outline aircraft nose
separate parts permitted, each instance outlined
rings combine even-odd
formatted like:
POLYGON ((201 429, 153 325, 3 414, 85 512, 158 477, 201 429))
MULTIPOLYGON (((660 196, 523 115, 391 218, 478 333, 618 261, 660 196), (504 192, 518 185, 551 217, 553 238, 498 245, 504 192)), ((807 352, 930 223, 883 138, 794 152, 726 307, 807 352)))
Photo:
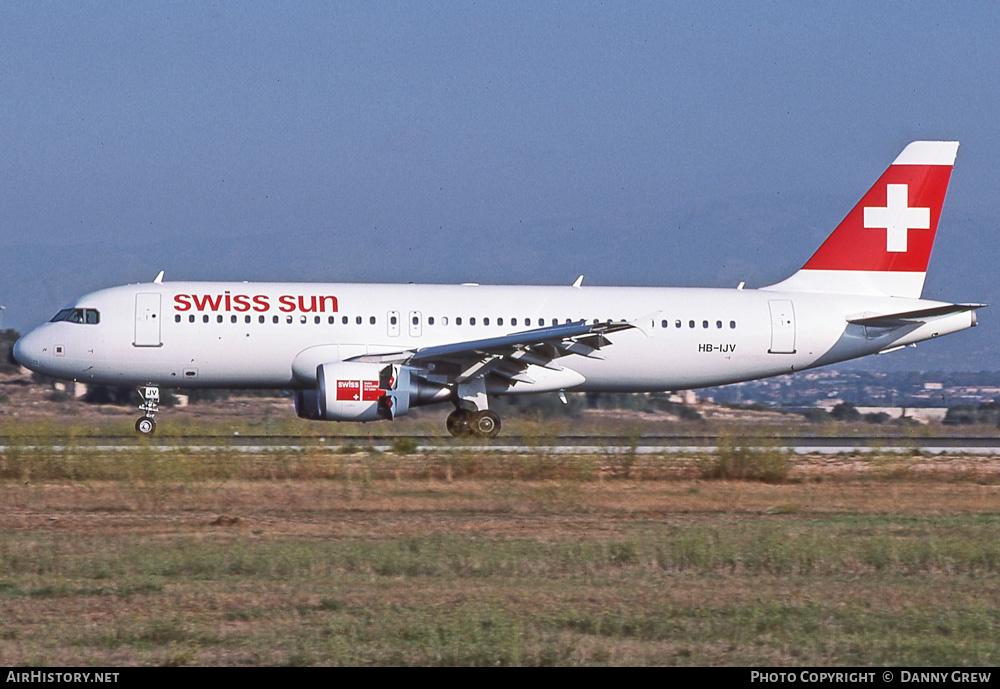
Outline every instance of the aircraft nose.
POLYGON ((33 368, 37 367, 39 362, 38 357, 39 348, 33 345, 33 340, 37 340, 36 334, 32 331, 20 337, 15 343, 12 351, 14 358, 19 364, 28 368, 33 368))

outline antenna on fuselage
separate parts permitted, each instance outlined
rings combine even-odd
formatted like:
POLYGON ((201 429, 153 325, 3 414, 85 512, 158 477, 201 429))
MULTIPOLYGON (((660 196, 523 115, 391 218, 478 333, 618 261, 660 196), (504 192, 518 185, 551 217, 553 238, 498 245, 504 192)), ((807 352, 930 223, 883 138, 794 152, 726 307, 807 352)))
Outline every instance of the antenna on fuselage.
POLYGON ((161 270, 153 281, 154 284, 158 284, 162 283, 164 275, 164 271, 162 270, 161 270))

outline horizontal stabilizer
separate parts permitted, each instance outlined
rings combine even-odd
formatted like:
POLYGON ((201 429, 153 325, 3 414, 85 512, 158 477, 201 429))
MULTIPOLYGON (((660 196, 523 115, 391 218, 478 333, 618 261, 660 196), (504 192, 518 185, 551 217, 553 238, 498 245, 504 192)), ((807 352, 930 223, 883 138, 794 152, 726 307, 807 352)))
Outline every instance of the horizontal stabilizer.
POLYGON ((847 321, 853 324, 872 327, 896 327, 935 318, 966 312, 973 311, 986 306, 985 304, 970 304, 952 304, 903 312, 858 318, 851 318, 847 321))

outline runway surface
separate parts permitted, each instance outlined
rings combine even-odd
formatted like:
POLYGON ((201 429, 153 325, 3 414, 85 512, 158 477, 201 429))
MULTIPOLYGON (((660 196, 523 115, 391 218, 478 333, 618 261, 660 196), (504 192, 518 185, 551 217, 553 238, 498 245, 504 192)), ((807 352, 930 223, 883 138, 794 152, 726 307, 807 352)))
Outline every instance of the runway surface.
MULTIPOLYGON (((0 452, 13 448, 23 449, 78 450, 101 452, 121 452, 147 448, 163 452, 181 450, 197 452, 232 451, 256 454, 273 452, 318 451, 343 452, 347 450, 390 452, 398 448, 401 440, 411 440, 410 436, 209 436, 163 437, 147 439, 129 435, 74 438, 71 443, 62 438, 19 438, 15 445, 0 436, 0 452)), ((578 435, 561 437, 504 436, 491 440, 471 440, 437 436, 411 437, 417 446, 406 450, 410 452, 454 452, 588 454, 630 452, 645 454, 702 453, 716 451, 721 443, 718 437, 686 436, 647 436, 635 437, 578 435)), ((1000 454, 1000 436, 972 436, 891 437, 881 436, 852 436, 824 437, 784 436, 729 440, 728 444, 756 447, 783 448, 798 454, 830 455, 855 452, 958 454, 985 456, 1000 454)))

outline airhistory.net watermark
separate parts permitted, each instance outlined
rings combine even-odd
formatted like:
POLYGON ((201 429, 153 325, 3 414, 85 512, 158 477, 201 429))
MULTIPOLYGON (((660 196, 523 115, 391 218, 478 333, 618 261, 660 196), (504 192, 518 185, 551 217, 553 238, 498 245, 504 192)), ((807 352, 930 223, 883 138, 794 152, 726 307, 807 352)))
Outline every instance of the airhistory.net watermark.
POLYGON ((120 672, 64 672, 42 671, 17 671, 11 670, 6 673, 5 682, 45 683, 117 683, 120 672))

